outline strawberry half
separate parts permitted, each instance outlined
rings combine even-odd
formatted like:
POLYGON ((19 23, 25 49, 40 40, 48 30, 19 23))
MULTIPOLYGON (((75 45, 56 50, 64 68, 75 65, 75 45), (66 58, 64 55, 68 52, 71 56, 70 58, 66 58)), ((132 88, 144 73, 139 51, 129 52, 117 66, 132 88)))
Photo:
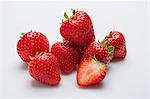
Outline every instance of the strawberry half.
POLYGON ((83 59, 79 65, 77 73, 77 84, 80 86, 87 86, 99 83, 100 82, 105 78, 106 74, 106 65, 98 61, 91 57, 87 57, 83 59))
POLYGON ((72 10, 72 14, 73 14, 70 18, 66 13, 65 11, 64 16, 67 20, 66 19, 63 23, 62 21, 62 24, 60 28, 60 33, 64 39, 68 40, 70 42, 75 44, 79 46, 86 46, 90 44, 91 42, 95 41, 95 38, 93 26, 92 22, 89 16, 86 12, 82 11, 80 11, 72 10))
POLYGON ((59 84, 60 80, 61 80, 60 76, 59 63, 58 59, 53 54, 49 53, 45 53, 40 56, 36 57, 31 61, 29 62, 28 67, 29 73, 35 80, 36 78, 36 80, 48 85, 55 85, 59 84))
POLYGON ((67 43, 60 42, 56 42, 56 43, 52 45, 51 49, 51 53, 52 53, 59 59, 60 67, 61 71, 66 74, 70 73, 74 70, 76 65, 78 64, 79 60, 79 56, 77 50, 73 47, 71 47, 73 46, 67 43))
POLYGON ((117 31, 111 31, 109 35, 105 37, 105 38, 102 42, 102 43, 106 43, 108 47, 109 46, 114 46, 114 50, 113 59, 124 59, 126 56, 126 42, 124 37, 122 33, 117 31))
POLYGON ((29 32, 25 33, 27 34, 23 33, 22 34, 21 39, 18 41, 17 46, 17 50, 18 54, 24 62, 28 62, 32 60, 30 59, 33 58, 36 56, 36 53, 47 52, 49 52, 49 43, 47 38, 46 37, 46 36, 39 32, 31 31, 29 32))

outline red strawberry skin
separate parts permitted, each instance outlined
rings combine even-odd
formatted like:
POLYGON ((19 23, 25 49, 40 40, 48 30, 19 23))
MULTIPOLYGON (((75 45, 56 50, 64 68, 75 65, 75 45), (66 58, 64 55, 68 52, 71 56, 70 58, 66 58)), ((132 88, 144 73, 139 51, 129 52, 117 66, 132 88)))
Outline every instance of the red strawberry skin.
POLYGON ((44 53, 43 55, 36 57, 31 61, 30 61, 28 66, 29 74, 36 80, 48 85, 58 85, 61 79, 60 77, 59 62, 57 58, 57 56, 56 58, 53 54, 49 53, 44 53))
POLYGON ((117 31, 111 31, 109 35, 106 37, 104 37, 106 38, 102 41, 107 42, 105 43, 109 46, 114 46, 114 52, 113 59, 116 59, 114 58, 119 59, 124 59, 126 56, 126 42, 124 37, 122 33, 117 31))
POLYGON ((68 40, 68 41, 80 46, 86 46, 90 44, 91 42, 95 41, 95 38, 93 26, 92 22, 89 16, 86 12, 82 11, 77 11, 75 15, 74 15, 72 19, 69 19, 63 22, 60 28, 60 33, 64 39, 68 40))
POLYGON ((105 63, 103 64, 108 64, 110 61, 109 57, 109 53, 106 47, 104 47, 101 43, 93 42, 88 46, 88 47, 85 52, 84 55, 84 57, 91 55, 89 56, 95 56, 97 59, 98 60, 101 62, 105 63))
POLYGON ((52 53, 59 59, 60 67, 61 71, 66 74, 70 73, 74 70, 76 65, 78 64, 79 60, 79 56, 77 51, 71 46, 67 44, 60 42, 56 42, 56 43, 52 45, 51 49, 51 53, 52 53))
POLYGON ((87 46, 81 47, 80 45, 78 48, 78 52, 80 56, 80 61, 84 58, 84 54, 87 48, 87 46))
POLYGON ((105 64, 102 64, 90 57, 87 57, 83 59, 79 65, 77 73, 77 84, 80 86, 87 86, 99 83, 100 82, 105 78, 106 74, 106 68, 105 64))
POLYGON ((67 43, 67 45, 72 47, 78 52, 79 58, 79 62, 82 60, 84 53, 87 47, 88 46, 79 46, 64 39, 63 38, 63 42, 66 43, 67 43))
POLYGON ((46 37, 46 36, 39 32, 29 32, 24 35, 23 36, 18 42, 17 45, 17 50, 18 54, 24 62, 28 62, 31 61, 30 57, 35 57, 35 55, 38 51, 38 53, 45 52, 49 52, 49 43, 47 38, 46 37))

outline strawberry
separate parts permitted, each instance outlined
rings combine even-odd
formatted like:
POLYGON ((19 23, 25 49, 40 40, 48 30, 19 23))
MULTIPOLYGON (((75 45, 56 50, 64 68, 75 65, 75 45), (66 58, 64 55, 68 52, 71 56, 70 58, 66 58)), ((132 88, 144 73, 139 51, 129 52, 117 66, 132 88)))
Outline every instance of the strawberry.
POLYGON ((79 57, 78 53, 73 47, 66 43, 58 42, 56 42, 56 43, 52 45, 51 49, 51 53, 52 53, 59 59, 60 67, 61 71, 66 74, 70 73, 74 70, 76 65, 77 65, 79 61, 79 57))
POLYGON ((117 31, 111 31, 109 35, 105 37, 105 39, 101 42, 105 43, 104 42, 108 45, 106 46, 114 46, 114 53, 113 58, 116 59, 124 59, 126 55, 126 42, 124 37, 122 33, 117 31))
POLYGON ((87 46, 81 47, 80 45, 78 48, 78 52, 80 56, 80 61, 83 59, 85 51, 87 48, 87 46))
POLYGON ((46 37, 46 36, 39 32, 34 32, 30 31, 30 32, 25 33, 27 34, 23 33, 22 34, 21 39, 18 41, 17 46, 17 51, 19 55, 24 62, 28 62, 31 61, 31 58, 35 57, 36 53, 47 52, 49 52, 49 43, 47 38, 46 37))
POLYGON ((98 61, 105 63, 103 64, 108 64, 110 60, 111 56, 110 57, 111 54, 109 53, 112 53, 113 49, 113 47, 111 46, 108 48, 101 44, 102 43, 92 42, 88 47, 85 52, 84 55, 84 57, 91 56, 93 56, 97 58, 97 60, 100 60, 98 61))
POLYGON ((87 57, 83 59, 79 65, 77 73, 77 84, 80 86, 87 86, 99 83, 100 82, 105 78, 106 74, 106 64, 104 64, 98 61, 94 58, 90 57, 87 57))
POLYGON ((48 85, 58 85, 61 79, 60 77, 59 62, 56 56, 55 56, 51 53, 45 53, 40 56, 36 57, 31 61, 29 62, 28 66, 29 74, 36 80, 48 85))
POLYGON ((63 22, 62 23, 61 27, 60 28, 60 33, 64 39, 68 40, 70 42, 75 44, 79 46, 86 46, 88 45, 95 40, 95 38, 93 26, 92 22, 89 16, 86 12, 82 11, 78 11, 72 10, 73 14, 70 18, 66 13, 65 11, 64 16, 67 20, 63 22))
POLYGON ((75 48, 78 53, 79 57, 79 62, 82 60, 84 53, 87 47, 88 46, 79 46, 68 41, 64 39, 63 38, 63 42, 66 43, 68 43, 66 44, 74 48, 74 50, 75 48))

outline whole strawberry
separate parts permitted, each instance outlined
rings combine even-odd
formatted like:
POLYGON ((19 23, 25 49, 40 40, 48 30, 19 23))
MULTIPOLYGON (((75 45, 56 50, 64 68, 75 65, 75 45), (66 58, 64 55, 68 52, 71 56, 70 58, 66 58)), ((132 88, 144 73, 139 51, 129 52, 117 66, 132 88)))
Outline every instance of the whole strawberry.
POLYGON ((36 80, 48 85, 58 85, 61 79, 60 77, 59 62, 57 58, 57 56, 56 58, 53 54, 49 53, 45 53, 40 56, 36 57, 31 61, 29 62, 28 67, 29 73, 35 80, 36 78, 36 80))
POLYGON ((94 58, 90 57, 87 57, 83 59, 79 65, 77 73, 77 84, 80 86, 87 86, 99 83, 100 82, 105 78, 106 74, 106 64, 104 64, 98 61, 94 58))
POLYGON ((66 43, 68 44, 66 45, 73 47, 75 50, 76 48, 77 53, 78 51, 79 58, 79 62, 82 60, 84 53, 87 47, 88 46, 79 46, 64 39, 63 38, 63 42, 66 43))
POLYGON ((116 59, 114 58, 119 59, 124 59, 126 55, 126 42, 124 37, 122 33, 117 31, 111 31, 109 35, 105 37, 105 39, 101 42, 105 42, 107 45, 108 46, 114 46, 114 53, 113 58, 116 59))
POLYGON ((68 40, 68 41, 73 43, 79 46, 86 46, 88 45, 95 40, 95 38, 93 26, 92 22, 89 16, 86 12, 82 11, 78 11, 72 10, 73 14, 71 17, 67 17, 69 16, 65 13, 64 12, 64 16, 67 20, 63 22, 62 23, 61 27, 60 28, 60 33, 64 39, 68 40))
POLYGON ((111 45, 109 48, 105 47, 106 46, 100 43, 94 42, 92 42, 88 47, 86 50, 84 54, 84 57, 90 56, 94 57, 93 56, 97 58, 97 60, 100 60, 98 61, 105 63, 103 64, 108 64, 110 61, 111 55, 110 57, 111 54, 109 53, 113 53, 113 48, 111 45))
POLYGON ((78 48, 78 52, 80 56, 80 61, 84 58, 84 54, 88 46, 84 46, 84 47, 79 46, 78 48))
POLYGON ((35 32, 30 31, 30 32, 25 33, 27 34, 23 33, 22 34, 21 39, 18 41, 17 46, 17 51, 19 55, 24 62, 28 62, 31 61, 31 58, 34 58, 37 52, 38 53, 45 52, 49 52, 49 43, 47 38, 46 37, 46 36, 39 32, 33 31, 35 32))
POLYGON ((59 59, 60 67, 61 71, 66 74, 70 73, 74 70, 76 65, 78 64, 79 60, 79 56, 77 51, 71 46, 66 43, 58 42, 56 42, 56 43, 52 45, 51 49, 51 53, 52 53, 59 59))

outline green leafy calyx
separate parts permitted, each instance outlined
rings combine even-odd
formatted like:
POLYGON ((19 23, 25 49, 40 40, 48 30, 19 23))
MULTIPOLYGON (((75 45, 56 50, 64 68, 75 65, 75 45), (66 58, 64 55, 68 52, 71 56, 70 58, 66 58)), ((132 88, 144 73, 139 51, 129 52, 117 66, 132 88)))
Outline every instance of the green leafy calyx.
POLYGON ((73 9, 71 9, 72 13, 71 17, 70 15, 69 17, 65 11, 64 14, 64 18, 68 20, 68 19, 72 19, 74 16, 78 11, 78 8, 77 10, 73 9))
POLYGON ((112 60, 114 52, 114 46, 109 46, 107 47, 109 54, 109 59, 112 60))
POLYGON ((100 42, 98 43, 100 43, 105 47, 107 47, 107 43, 104 41, 100 42))
POLYGON ((22 32, 20 38, 22 38, 25 34, 26 33, 22 32))

